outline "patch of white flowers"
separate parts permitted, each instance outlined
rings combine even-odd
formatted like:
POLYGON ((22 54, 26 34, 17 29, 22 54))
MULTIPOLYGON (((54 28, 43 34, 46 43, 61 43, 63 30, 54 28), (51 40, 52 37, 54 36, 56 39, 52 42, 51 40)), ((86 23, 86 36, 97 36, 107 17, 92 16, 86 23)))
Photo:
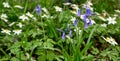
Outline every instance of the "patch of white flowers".
MULTIPOLYGON (((7 29, 3 29, 3 27, 1 33, 5 33, 6 34, 11 35, 11 31, 7 29)), ((21 30, 20 30, 16 29, 18 30, 13 30, 14 34, 14 35, 18 35, 23 31, 21 30)))

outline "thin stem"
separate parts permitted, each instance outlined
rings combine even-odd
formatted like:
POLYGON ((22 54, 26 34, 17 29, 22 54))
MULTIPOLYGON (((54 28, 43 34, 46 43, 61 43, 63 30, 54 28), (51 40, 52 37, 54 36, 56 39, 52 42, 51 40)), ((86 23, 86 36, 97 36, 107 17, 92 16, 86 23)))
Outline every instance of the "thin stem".
POLYGON ((8 56, 6 52, 1 48, 0 50, 6 55, 4 56, 8 56))
POLYGON ((97 26, 94 26, 94 27, 91 33, 90 34, 90 35, 87 41, 87 43, 88 45, 94 32, 97 26))
POLYGON ((45 31, 42 18, 41 16, 42 27, 43 29, 44 34, 43 32, 44 36, 44 40, 45 38, 45 31))

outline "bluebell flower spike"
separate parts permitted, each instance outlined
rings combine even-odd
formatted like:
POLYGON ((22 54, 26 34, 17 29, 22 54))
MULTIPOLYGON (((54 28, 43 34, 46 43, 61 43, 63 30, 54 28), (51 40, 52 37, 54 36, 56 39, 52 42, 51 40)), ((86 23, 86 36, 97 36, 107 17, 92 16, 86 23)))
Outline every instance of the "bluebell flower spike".
POLYGON ((41 14, 42 10, 40 5, 37 5, 35 8, 36 13, 39 15, 41 14))

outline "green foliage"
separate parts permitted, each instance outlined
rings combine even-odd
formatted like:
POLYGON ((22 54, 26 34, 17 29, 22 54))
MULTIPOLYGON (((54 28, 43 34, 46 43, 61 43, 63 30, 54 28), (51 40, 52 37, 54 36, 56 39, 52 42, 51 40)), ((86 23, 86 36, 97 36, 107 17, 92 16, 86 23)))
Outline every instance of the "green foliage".
MULTIPOLYGON (((120 39, 120 26, 119 15, 120 13, 114 12, 114 10, 119 9, 119 0, 109 0, 111 1, 105 0, 107 1, 101 0, 98 1, 94 0, 90 0, 93 4, 92 9, 93 7, 93 11, 90 12, 93 13, 95 12, 100 14, 91 14, 91 16, 87 18, 91 20, 93 20, 97 23, 88 26, 88 28, 84 28, 84 23, 85 23, 82 18, 77 16, 77 15, 72 13, 72 11, 77 11, 74 9, 69 5, 68 6, 63 4, 64 2, 65 4, 65 0, 4 0, 6 1, 2 0, 0 2, 0 51, 0 61, 119 61, 120 59, 120 45, 119 47, 120 39), (111 45, 106 41, 109 36, 115 39, 115 40, 118 44, 117 46, 111 45), (109 20, 107 20, 108 17, 112 17, 111 18, 115 17, 116 14, 116 23, 114 24, 108 24, 109 20), (42 12, 39 14, 36 13, 35 8, 38 5, 42 6, 41 7, 42 12), (8 2, 10 6, 10 8, 8 8, 4 7, 3 2, 8 2), (62 8, 62 11, 60 12, 55 9, 55 6, 58 6, 62 8), (75 17, 77 21, 78 19, 77 25, 74 25, 74 21, 72 17, 75 17), (23 9, 14 7, 15 5, 19 5, 23 7, 23 9), (6 14, 8 18, 2 18, 2 14, 6 14), (23 15, 24 15, 29 19, 21 20, 26 17, 19 18, 23 15), (99 16, 104 18, 106 20, 104 21, 99 18, 99 16), (104 23, 108 25, 106 26, 100 26, 104 23), (70 30, 72 31, 72 35, 70 37, 70 30), (27 15, 28 11, 31 14, 27 15), (103 36, 107 39, 102 38, 103 36), (18 25, 21 23, 23 25, 18 25), (21 32, 19 34, 18 30, 19 31, 21 32), (65 33, 65 36, 62 34, 65 33), (14 30, 16 30, 16 34, 14 30), (64 39, 61 37, 65 37, 64 39)), ((85 8, 82 7, 85 2, 86 4, 86 0, 70 0, 70 3, 75 4, 77 4, 81 11, 81 17, 86 12, 85 8)))

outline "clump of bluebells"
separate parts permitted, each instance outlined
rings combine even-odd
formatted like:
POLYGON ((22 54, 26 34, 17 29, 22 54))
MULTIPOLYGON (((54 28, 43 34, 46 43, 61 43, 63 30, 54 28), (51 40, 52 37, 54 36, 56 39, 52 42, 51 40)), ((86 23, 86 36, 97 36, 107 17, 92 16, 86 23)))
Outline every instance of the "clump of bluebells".
POLYGON ((41 6, 39 5, 38 4, 35 8, 36 13, 39 15, 41 14, 42 10, 41 6))
MULTIPOLYGON (((71 26, 72 25, 76 28, 80 21, 81 21, 81 19, 84 24, 84 28, 87 29, 88 27, 89 26, 95 23, 93 20, 92 21, 90 17, 92 16, 92 12, 90 8, 91 8, 89 4, 86 4, 85 7, 85 13, 83 14, 81 14, 81 11, 78 6, 73 4, 74 5, 71 4, 73 9, 75 9, 77 11, 72 13, 76 14, 76 18, 75 17, 72 21, 74 22, 72 23, 74 24, 69 24, 69 27, 71 26), (80 17, 80 19, 76 19, 78 17, 80 17)), ((66 33, 63 31, 62 30, 62 34, 61 38, 64 39, 65 39, 65 37, 66 33)), ((70 38, 72 35, 72 31, 74 30, 69 29, 69 34, 71 35, 70 38)), ((68 28, 68 27, 66 28, 67 30, 68 28)))

